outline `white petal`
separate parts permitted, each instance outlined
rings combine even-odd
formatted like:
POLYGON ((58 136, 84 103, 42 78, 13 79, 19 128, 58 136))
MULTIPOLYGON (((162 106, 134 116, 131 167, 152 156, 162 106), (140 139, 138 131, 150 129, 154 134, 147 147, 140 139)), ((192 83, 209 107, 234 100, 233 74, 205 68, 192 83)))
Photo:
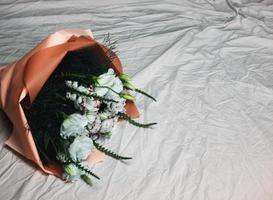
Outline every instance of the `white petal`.
POLYGON ((60 134, 63 138, 67 138, 71 136, 74 136, 86 134, 87 130, 86 131, 85 126, 87 126, 88 122, 87 116, 76 113, 71 115, 66 119, 65 119, 61 126, 60 134))
POLYGON ((104 120, 101 124, 101 127, 100 132, 105 133, 110 132, 112 129, 115 123, 115 121, 112 117, 112 119, 108 119, 104 120))
POLYGON ((69 153, 72 159, 76 161, 81 161, 85 160, 93 149, 94 148, 92 140, 89 137, 85 136, 78 136, 80 137, 76 137, 73 142, 70 146, 69 149, 69 153))
POLYGON ((105 88, 103 88, 95 87, 95 91, 94 91, 96 95, 102 97, 107 93, 109 89, 105 88))

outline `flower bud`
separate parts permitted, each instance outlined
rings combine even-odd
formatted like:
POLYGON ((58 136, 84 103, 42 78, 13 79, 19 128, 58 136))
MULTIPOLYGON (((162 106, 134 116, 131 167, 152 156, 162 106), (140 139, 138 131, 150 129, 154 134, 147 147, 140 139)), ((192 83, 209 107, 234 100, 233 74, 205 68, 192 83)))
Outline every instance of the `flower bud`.
POLYGON ((101 120, 104 120, 108 118, 110 116, 106 113, 100 113, 100 115, 99 115, 101 120))
POLYGON ((118 75, 119 79, 123 82, 129 82, 130 80, 130 78, 128 74, 122 73, 118 75))
POLYGON ((129 89, 134 90, 136 89, 134 85, 129 82, 126 82, 123 84, 125 88, 129 89))
POLYGON ((123 93, 122 92, 121 97, 127 100, 134 101, 135 99, 135 97, 127 93, 123 93))
POLYGON ((73 81, 72 84, 72 88, 76 89, 78 86, 78 82, 77 81, 73 81))
POLYGON ((72 81, 68 80, 65 82, 67 87, 72 87, 72 81))
POLYGON ((85 183, 89 184, 87 185, 92 185, 92 182, 90 177, 86 175, 81 175, 82 180, 86 182, 85 183))
POLYGON ((73 170, 68 166, 70 165, 67 165, 63 167, 64 172, 68 175, 71 176, 75 175, 73 174, 73 170))
POLYGON ((80 95, 77 99, 77 103, 80 104, 83 102, 83 99, 80 95))

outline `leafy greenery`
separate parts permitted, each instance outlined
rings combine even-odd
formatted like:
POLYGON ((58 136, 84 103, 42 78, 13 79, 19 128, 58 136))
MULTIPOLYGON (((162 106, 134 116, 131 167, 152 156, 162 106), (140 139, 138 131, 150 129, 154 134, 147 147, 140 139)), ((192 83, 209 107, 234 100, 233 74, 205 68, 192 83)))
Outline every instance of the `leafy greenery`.
POLYGON ((158 124, 156 123, 150 123, 144 124, 137 122, 130 117, 130 116, 125 113, 120 113, 118 114, 120 118, 127 120, 129 123, 135 126, 143 128, 150 128, 152 126, 158 124))
POLYGON ((110 60, 111 61, 115 58, 118 53, 116 49, 117 48, 116 43, 117 45, 117 40, 114 40, 114 42, 109 32, 104 38, 103 41, 103 43, 106 47, 107 45, 108 51, 107 49, 106 53, 110 60))
POLYGON ((132 159, 131 157, 127 157, 121 156, 108 149, 107 148, 102 146, 102 145, 98 143, 94 140, 93 139, 93 143, 96 148, 107 155, 118 160, 125 160, 132 159))
POLYGON ((68 163, 70 163, 74 164, 77 168, 86 173, 98 179, 101 179, 89 169, 83 166, 81 163, 73 161, 74 160, 70 159, 69 158, 68 163))
POLYGON ((152 96, 141 90, 137 88, 136 87, 135 91, 144 95, 145 96, 146 96, 151 99, 155 101, 156 103, 157 100, 152 96))

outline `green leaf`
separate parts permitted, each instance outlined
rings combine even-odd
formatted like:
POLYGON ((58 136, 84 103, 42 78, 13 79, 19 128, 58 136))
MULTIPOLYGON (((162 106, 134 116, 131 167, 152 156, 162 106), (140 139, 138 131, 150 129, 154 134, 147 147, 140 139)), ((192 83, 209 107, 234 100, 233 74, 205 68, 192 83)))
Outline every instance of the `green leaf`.
POLYGON ((48 146, 48 145, 50 141, 50 138, 45 132, 44 137, 44 145, 46 151, 48 146))

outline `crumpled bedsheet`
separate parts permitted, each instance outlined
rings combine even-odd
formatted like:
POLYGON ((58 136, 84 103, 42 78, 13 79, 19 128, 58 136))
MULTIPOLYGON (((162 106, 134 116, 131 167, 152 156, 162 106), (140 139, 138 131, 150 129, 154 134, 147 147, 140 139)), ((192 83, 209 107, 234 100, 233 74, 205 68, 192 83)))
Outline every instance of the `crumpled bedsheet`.
POLYGON ((101 181, 93 180, 94 185, 90 187, 80 182, 66 184, 56 177, 44 175, 30 163, 3 145, 11 128, 5 116, 1 113, 0 128, 0 200, 162 200, 273 200, 273 0, 162 0, 158 1, 138 0, 131 1, 121 0, 81 0, 77 1, 65 0, 36 1, 32 0, 0 0, 0 66, 9 63, 21 57, 47 35, 63 28, 91 28, 96 39, 101 40, 106 33, 111 32, 113 39, 118 39, 118 51, 126 72, 133 76, 133 82, 156 97, 159 101, 155 103, 137 94, 137 104, 142 114, 139 120, 143 122, 157 121, 158 125, 152 129, 140 129, 123 122, 119 123, 114 129, 112 138, 106 145, 121 154, 131 156, 134 160, 124 163, 108 158, 102 163, 94 166, 93 171, 101 177, 101 181))

